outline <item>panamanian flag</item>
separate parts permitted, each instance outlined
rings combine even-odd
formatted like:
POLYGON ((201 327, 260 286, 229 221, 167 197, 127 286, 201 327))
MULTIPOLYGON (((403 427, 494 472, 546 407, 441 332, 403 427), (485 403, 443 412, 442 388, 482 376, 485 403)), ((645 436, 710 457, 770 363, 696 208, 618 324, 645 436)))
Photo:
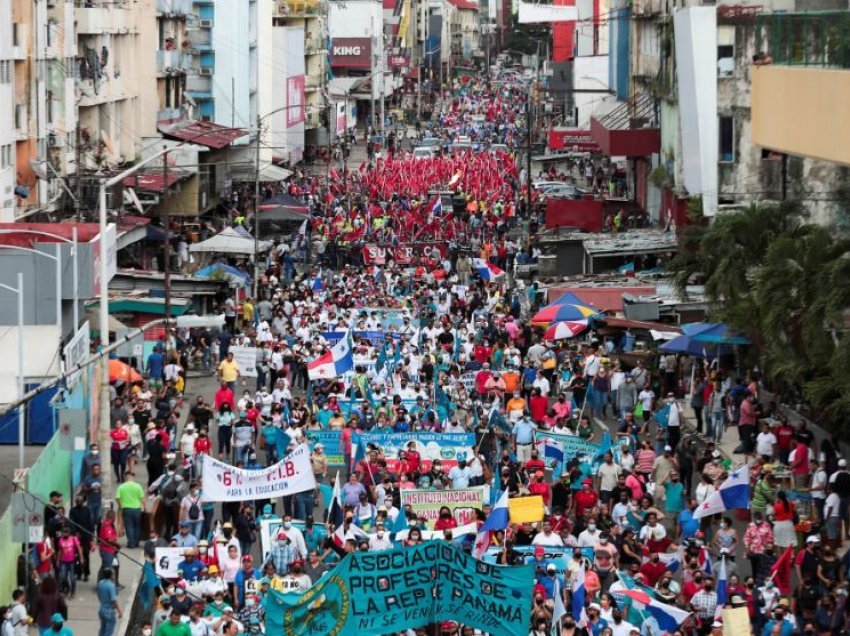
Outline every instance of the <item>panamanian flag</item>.
POLYGON ((734 509, 748 509, 750 500, 749 468, 746 464, 731 471, 728 478, 717 489, 694 513, 693 518, 697 519, 734 509))
POLYGON ((331 379, 338 377, 353 369, 353 355, 350 338, 350 334, 340 340, 328 351, 308 364, 308 376, 310 380, 331 379))
POLYGON ((473 258, 473 266, 477 274, 485 281, 493 281, 501 279, 505 276, 505 272, 490 262, 480 258, 473 258))
POLYGON ((430 213, 431 217, 437 217, 441 216, 443 212, 443 208, 441 200, 439 196, 437 196, 435 202, 431 205, 430 213))

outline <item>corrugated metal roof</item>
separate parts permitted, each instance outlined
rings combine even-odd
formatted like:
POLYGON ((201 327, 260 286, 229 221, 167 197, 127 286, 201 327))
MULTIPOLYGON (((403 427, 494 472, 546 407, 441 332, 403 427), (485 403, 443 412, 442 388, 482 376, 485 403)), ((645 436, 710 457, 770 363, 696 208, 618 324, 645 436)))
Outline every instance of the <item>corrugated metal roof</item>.
POLYGON ((248 134, 244 129, 234 128, 219 125, 213 122, 203 121, 192 121, 188 123, 174 126, 159 126, 159 130, 166 135, 180 140, 204 145, 213 149, 221 149, 228 145, 234 140, 248 134))
POLYGON ((139 172, 125 178, 122 183, 126 187, 132 187, 142 191, 153 192, 162 192, 167 188, 183 179, 191 176, 191 174, 185 171, 176 169, 169 169, 167 179, 167 185, 163 169, 147 168, 145 172, 139 172))
POLYGON ((565 293, 573 293, 585 302, 594 306, 605 312, 623 313, 623 293, 635 296, 653 295, 657 292, 654 286, 611 286, 589 287, 567 286, 556 286, 548 289, 548 302, 552 302, 565 293))

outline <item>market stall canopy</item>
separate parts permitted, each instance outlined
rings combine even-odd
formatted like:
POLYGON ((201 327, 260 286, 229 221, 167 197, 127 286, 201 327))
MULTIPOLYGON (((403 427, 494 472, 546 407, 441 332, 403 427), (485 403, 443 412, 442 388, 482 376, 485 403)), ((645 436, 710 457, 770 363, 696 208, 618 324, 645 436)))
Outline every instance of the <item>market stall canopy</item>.
POLYGON ((125 382, 135 382, 143 378, 140 374, 127 364, 117 359, 110 359, 108 363, 109 375, 110 382, 120 381, 125 382))
POLYGON ((251 280, 251 276, 235 267, 222 263, 214 263, 195 272, 194 277, 210 280, 226 280, 236 283, 249 283, 251 280))
POLYGON ((543 308, 532 318, 531 323, 536 326, 548 326, 556 322, 565 321, 576 321, 585 320, 597 315, 601 314, 600 310, 593 306, 586 303, 574 294, 567 293, 543 308))
MULTIPOLYGON (((84 320, 87 320, 93 332, 99 332, 100 324, 100 311, 99 306, 93 306, 86 309, 84 320)), ((110 332, 115 332, 124 329, 129 329, 129 327, 113 316, 109 314, 108 319, 108 327, 110 332)))
POLYGON ((731 352, 731 348, 727 345, 722 345, 714 343, 698 341, 684 334, 676 337, 660 345, 658 350, 664 353, 680 353, 711 360, 724 353, 731 352))
POLYGON ((685 335, 694 340, 705 343, 713 343, 727 345, 743 345, 750 344, 751 340, 740 334, 733 333, 730 327, 724 323, 715 323, 697 322, 697 323, 682 324, 682 329, 685 335))
POLYGON ((572 338, 587 329, 588 325, 588 320, 580 320, 578 321, 562 321, 553 324, 545 331, 544 338, 548 340, 558 340, 572 338))
MULTIPOLYGON (((190 245, 189 248, 190 252, 207 253, 242 254, 254 255, 255 251, 255 243, 254 239, 245 237, 231 227, 227 227, 218 234, 204 241, 190 245)), ((269 249, 270 243, 266 241, 259 241, 259 251, 265 251, 269 249)))

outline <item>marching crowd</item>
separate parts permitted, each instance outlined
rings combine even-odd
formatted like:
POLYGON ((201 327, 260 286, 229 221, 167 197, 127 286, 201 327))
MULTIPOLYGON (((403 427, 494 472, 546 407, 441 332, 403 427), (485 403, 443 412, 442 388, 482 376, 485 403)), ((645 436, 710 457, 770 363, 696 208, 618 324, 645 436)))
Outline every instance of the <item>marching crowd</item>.
MULTIPOLYGON (((144 554, 142 593, 151 620, 138 628, 142 636, 206 636, 262 633, 268 591, 306 592, 349 553, 444 541, 504 565, 534 563, 530 633, 603 636, 724 634, 723 609, 743 608, 753 634, 842 634, 847 629, 848 557, 839 550, 850 535, 850 473, 834 439, 817 440, 805 423, 791 424, 762 394, 757 375, 744 380, 724 365, 662 355, 658 365, 618 363, 619 342, 587 335, 574 340, 548 340, 530 318, 541 303, 536 283, 527 288, 479 275, 472 258, 503 266, 521 249, 510 220, 521 180, 506 168, 503 187, 491 196, 473 175, 458 176, 458 190, 468 192, 469 216, 493 231, 481 234, 475 251, 428 249, 419 268, 389 262, 378 266, 355 261, 329 270, 293 267, 293 245, 271 252, 256 301, 227 299, 222 331, 172 332, 146 362, 144 380, 115 389, 108 461, 95 442, 84 457, 82 486, 68 507, 55 492, 45 509, 45 539, 34 546, 10 606, 4 608, 0 636, 23 636, 29 629, 69 636, 64 623, 79 582, 96 577, 101 636, 112 635, 122 609, 117 601, 123 540, 144 554), (202 454, 248 470, 271 466, 301 443, 308 443, 317 489, 280 499, 217 504, 204 500, 201 488, 202 454), (487 485, 493 505, 501 494, 542 497, 541 520, 510 524, 486 535, 486 546, 477 545, 477 531, 493 508, 485 503, 470 531, 446 506, 433 521, 403 505, 401 491, 456 489, 487 485), (353 332, 353 368, 343 377, 311 379, 307 366, 332 348, 330 334, 353 332), (447 462, 423 457, 416 432, 474 433, 475 447, 447 462), (748 507, 703 517, 697 513, 743 465, 750 486, 748 507), (194 395, 186 380, 191 349, 220 382, 214 395, 194 395), (552 457, 538 435, 544 431, 598 445, 599 452, 552 457), (411 441, 394 456, 381 446, 358 447, 358 436, 366 432, 410 434, 411 441), (257 347, 257 379, 245 377, 230 347, 248 344, 257 347), (343 464, 334 466, 313 434, 338 430, 343 464), (340 476, 341 529, 328 518, 323 493, 340 476), (174 577, 158 577, 157 548, 181 549, 174 577), (115 474, 117 510, 103 508, 103 473, 115 474), (731 457, 720 449, 736 428, 740 444, 731 457), (92 572, 89 555, 99 550, 101 569, 92 572), (275 535, 261 539, 266 520, 274 521, 275 535), (136 468, 145 463, 147 483, 137 482, 136 468)), ((337 232, 355 243, 368 228, 408 232, 434 212, 422 209, 426 191, 392 193, 368 166, 353 180, 361 184, 360 197, 343 201, 342 190, 307 179, 290 187, 319 208, 313 230, 337 232)), ((448 130, 501 142, 515 139, 522 107, 505 94, 495 101, 483 81, 458 90, 441 125, 448 130), (472 124, 477 113, 489 124, 472 124)), ((446 622, 413 629, 408 634, 468 635, 481 632, 468 625, 446 622)), ((435 167, 451 180, 457 165, 435 167)))

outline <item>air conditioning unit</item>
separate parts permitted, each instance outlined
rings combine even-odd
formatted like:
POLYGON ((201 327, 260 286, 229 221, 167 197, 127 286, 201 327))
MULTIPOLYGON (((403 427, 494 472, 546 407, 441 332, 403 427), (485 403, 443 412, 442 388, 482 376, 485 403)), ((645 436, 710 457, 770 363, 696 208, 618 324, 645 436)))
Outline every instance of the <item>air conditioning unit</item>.
POLYGON ((211 76, 213 73, 213 69, 210 67, 201 67, 199 71, 200 76, 211 76))
POLYGON ((202 28, 212 28, 213 24, 213 20, 209 19, 201 19, 199 22, 199 26, 202 28))

